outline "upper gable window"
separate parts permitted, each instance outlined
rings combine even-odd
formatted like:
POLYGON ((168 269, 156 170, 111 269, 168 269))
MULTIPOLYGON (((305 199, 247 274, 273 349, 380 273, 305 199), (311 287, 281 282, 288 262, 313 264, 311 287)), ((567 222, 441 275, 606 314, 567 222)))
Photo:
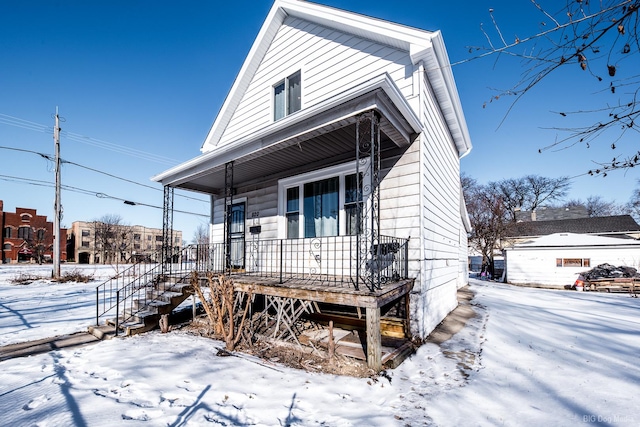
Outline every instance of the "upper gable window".
POLYGON ((297 70, 297 72, 289 76, 274 86, 274 122, 284 117, 301 109, 301 72, 297 70))

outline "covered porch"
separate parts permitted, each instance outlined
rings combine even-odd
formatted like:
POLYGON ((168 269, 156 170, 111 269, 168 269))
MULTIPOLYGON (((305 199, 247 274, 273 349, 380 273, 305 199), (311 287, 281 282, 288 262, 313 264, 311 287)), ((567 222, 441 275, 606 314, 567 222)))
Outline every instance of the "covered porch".
MULTIPOLYGON (((266 308, 279 310, 287 304, 293 312, 280 311, 278 315, 291 328, 294 321, 316 303, 325 303, 365 310, 366 328, 368 365, 378 371, 381 367, 381 308, 392 304, 405 304, 413 285, 409 263, 409 236, 398 236, 381 228, 380 207, 385 203, 380 191, 385 172, 411 145, 422 130, 421 123, 389 75, 383 74, 317 105, 305 108, 267 126, 259 131, 220 146, 153 178, 164 185, 164 260, 176 260, 175 254, 170 253, 173 225, 173 196, 175 188, 210 194, 220 214, 211 213, 212 235, 210 245, 193 247, 179 259, 192 264, 194 270, 224 272, 233 278, 237 289, 244 292, 250 289, 266 298, 266 308), (301 214, 298 222, 288 220, 287 192, 280 190, 279 183, 300 175, 333 168, 345 164, 352 165, 353 184, 349 227, 339 225, 329 231, 308 231, 304 222, 309 220, 301 214), (268 189, 259 198, 266 201, 256 202, 255 190, 268 189), (301 231, 292 234, 291 223, 301 231)), ((333 209, 336 223, 344 220, 345 188, 339 188, 340 207, 333 209)), ((300 183, 300 205, 305 202, 300 183)))

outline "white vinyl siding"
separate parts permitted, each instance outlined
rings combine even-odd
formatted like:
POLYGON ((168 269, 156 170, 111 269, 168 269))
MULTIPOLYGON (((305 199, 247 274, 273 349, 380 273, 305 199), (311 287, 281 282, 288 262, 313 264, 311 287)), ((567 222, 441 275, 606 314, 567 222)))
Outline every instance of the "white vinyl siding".
POLYGON ((231 142, 267 126, 273 122, 273 88, 286 76, 290 75, 298 70, 302 72, 301 109, 316 104, 333 96, 369 78, 388 72, 405 96, 412 96, 412 82, 411 73, 407 73, 406 68, 411 66, 409 54, 394 48, 294 18, 287 18, 280 28, 234 113, 220 140, 221 145, 231 142))
POLYGON ((461 240, 460 234, 463 227, 460 216, 460 178, 459 157, 444 118, 430 86, 423 74, 421 85, 422 89, 420 111, 424 128, 429 130, 420 136, 421 146, 421 206, 421 236, 423 255, 420 283, 421 291, 418 297, 413 300, 413 309, 426 314, 421 318, 412 319, 412 328, 418 330, 421 336, 430 333, 457 304, 456 292, 460 278, 461 240))

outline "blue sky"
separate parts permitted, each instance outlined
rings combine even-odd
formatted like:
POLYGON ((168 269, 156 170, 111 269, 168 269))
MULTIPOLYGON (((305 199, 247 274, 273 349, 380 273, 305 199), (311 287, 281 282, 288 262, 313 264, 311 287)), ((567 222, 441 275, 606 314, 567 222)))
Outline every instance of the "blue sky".
MULTIPOLYGON (((76 189, 62 192, 63 225, 70 226, 74 220, 94 220, 108 213, 119 213, 127 223, 162 227, 162 190, 148 179, 171 166, 195 157, 272 4, 269 0, 238 3, 205 1, 35 1, 2 3, 0 9, 0 146, 53 154, 53 114, 57 105, 62 118, 61 158, 155 188, 132 184, 68 164, 62 170, 63 184, 76 189), (124 205, 123 199, 157 207, 124 205)), ((559 132, 547 129, 565 124, 552 111, 571 111, 593 106, 593 100, 604 97, 586 73, 570 69, 547 81, 519 101, 505 118, 512 99, 502 99, 483 108, 496 89, 507 89, 518 80, 522 69, 519 60, 491 57, 454 66, 454 73, 474 146, 472 153, 462 160, 462 170, 482 183, 531 174, 553 177, 579 175, 594 166, 591 160, 608 160, 613 156, 608 143, 539 154, 538 149, 552 143, 559 132)), ((426 0, 324 0, 319 3, 428 30, 442 30, 452 63, 472 58, 467 46, 487 45, 479 24, 491 31, 488 9, 492 7, 507 40, 536 33, 538 16, 528 0, 459 2, 455 3, 426 0)), ((0 196, 7 211, 19 206, 36 208, 42 215, 53 216, 53 189, 6 177, 14 177, 53 182, 53 164, 36 154, 0 149, 0 196)), ((584 176, 572 179, 571 199, 596 195, 623 203, 628 201, 640 175, 637 169, 600 178, 584 176)), ((197 224, 204 223, 209 210, 206 196, 178 191, 174 208, 202 215, 175 214, 174 226, 184 232, 183 238, 190 242, 197 224), (183 193, 200 201, 177 196, 183 193)), ((633 63, 624 64, 630 69, 640 69, 640 55, 634 55, 633 63)), ((617 144, 633 148, 632 142, 624 139, 617 144)))

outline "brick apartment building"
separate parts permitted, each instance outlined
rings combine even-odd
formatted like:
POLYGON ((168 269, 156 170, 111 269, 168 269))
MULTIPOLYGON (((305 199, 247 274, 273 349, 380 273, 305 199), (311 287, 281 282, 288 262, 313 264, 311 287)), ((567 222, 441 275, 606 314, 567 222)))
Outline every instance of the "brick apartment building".
MULTIPOLYGON (((71 232, 67 250, 74 261, 81 264, 93 264, 123 262, 157 262, 160 258, 163 240, 162 229, 145 227, 138 225, 131 226, 125 225, 111 225, 99 222, 76 221, 72 223, 71 232)), ((179 251, 182 245, 182 232, 174 229, 173 233, 172 252, 179 251)))
MULTIPOLYGON (((2 199, 0 202, 0 224, 2 231, 0 242, 2 249, 2 263, 33 262, 50 262, 53 257, 53 223, 48 221, 45 215, 38 215, 35 209, 21 208, 17 207, 15 212, 5 212, 2 199)), ((66 249, 67 237, 66 229, 60 229, 60 261, 66 261, 67 257, 66 249)))

